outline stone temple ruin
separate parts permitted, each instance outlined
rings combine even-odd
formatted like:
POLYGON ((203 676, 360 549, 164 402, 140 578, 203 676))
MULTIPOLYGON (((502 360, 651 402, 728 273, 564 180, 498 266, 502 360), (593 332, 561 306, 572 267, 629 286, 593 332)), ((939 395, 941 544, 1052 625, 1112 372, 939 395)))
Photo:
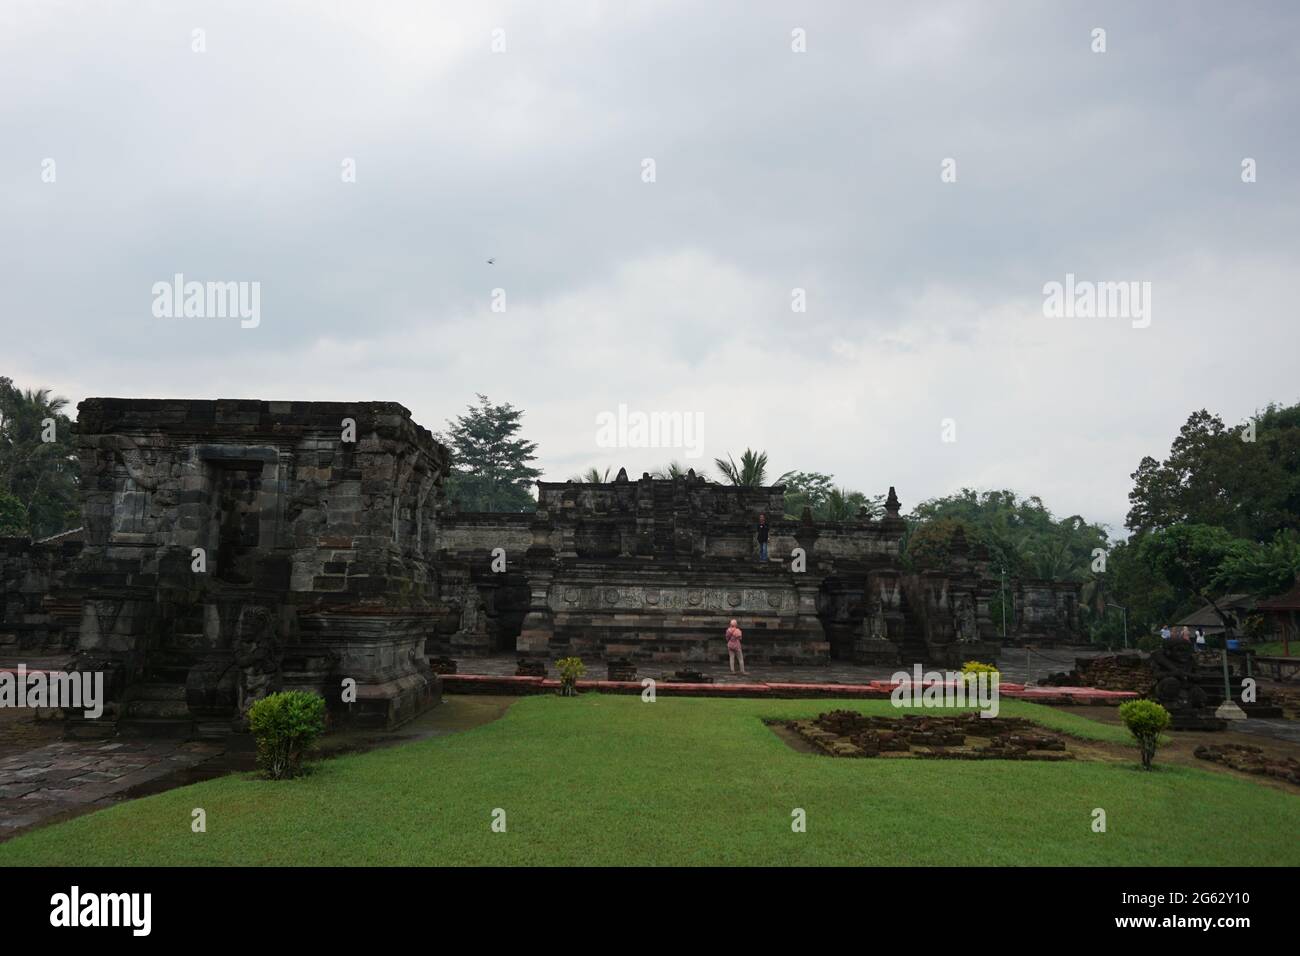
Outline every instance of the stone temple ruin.
MULTIPOLYGON (((986 552, 957 538, 948 567, 907 573, 900 566, 901 543, 906 528, 892 487, 881 519, 860 518, 834 525, 783 519, 783 488, 716 485, 692 474, 676 479, 628 478, 622 470, 611 483, 539 483, 535 514, 442 513, 439 522, 439 569, 444 598, 460 608, 460 617, 431 640, 429 653, 457 656, 513 651, 550 658, 570 655, 662 662, 726 660, 720 629, 734 616, 744 630, 747 661, 819 664, 833 659, 868 664, 929 663, 944 666, 997 658, 1000 629, 988 610, 1000 587, 986 552), (759 563, 755 529, 759 513, 769 515, 770 561, 759 563), (500 547, 507 556, 504 568, 493 569, 492 551, 500 547)), ((1045 643, 1078 641, 1078 586, 1059 582, 1014 582, 1016 640, 1045 643)))
MULTIPOLYGON (((0 540, 0 656, 71 660, 76 669, 105 671, 112 703, 99 723, 71 728, 85 734, 110 729, 214 735, 237 730, 250 702, 276 689, 308 689, 323 693, 339 720, 384 726, 399 724, 438 700, 441 688, 427 658, 510 653, 549 659, 570 655, 652 662, 725 661, 724 626, 734 616, 746 632, 746 658, 754 662, 960 665, 965 660, 996 660, 1000 627, 988 610, 1001 585, 985 553, 958 540, 947 568, 909 571, 899 563, 905 524, 892 488, 882 517, 829 524, 783 519, 783 488, 724 487, 691 474, 672 480, 626 477, 599 484, 539 482, 535 513, 461 513, 449 508, 442 490, 449 452, 396 403, 88 399, 79 406, 77 444, 82 473, 83 529, 46 543, 0 540), (771 561, 758 562, 755 528, 759 513, 769 515, 771 561), (354 680, 356 702, 342 703, 340 687, 354 680)), ((1077 588, 1060 582, 1014 582, 1012 633, 1017 641, 1077 640, 1077 588)))

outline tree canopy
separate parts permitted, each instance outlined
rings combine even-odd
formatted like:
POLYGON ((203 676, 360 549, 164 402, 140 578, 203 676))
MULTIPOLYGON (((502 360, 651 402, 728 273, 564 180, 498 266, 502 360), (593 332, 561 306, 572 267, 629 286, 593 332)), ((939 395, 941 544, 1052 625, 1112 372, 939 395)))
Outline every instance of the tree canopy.
POLYGON ((8 377, 0 377, 0 534, 27 535, 39 539, 76 527, 80 521, 78 486, 79 467, 72 441, 72 422, 65 412, 67 400, 53 395, 50 389, 18 389, 8 377))
POLYGON ((1022 497, 1012 490, 979 491, 964 487, 960 492, 920 503, 907 518, 910 526, 906 553, 915 561, 941 561, 947 557, 947 547, 959 526, 970 544, 983 544, 989 551, 994 567, 1005 568, 1009 575, 1022 578, 1085 580, 1097 549, 1107 547, 1107 529, 1076 514, 1057 520, 1038 496, 1022 497))
POLYGON ((470 404, 465 414, 448 423, 448 432, 437 436, 452 451, 451 473, 446 482, 447 495, 465 511, 520 512, 534 510, 536 502, 532 492, 533 483, 543 474, 529 463, 535 460, 537 444, 519 437, 523 412, 507 403, 493 405, 485 395, 477 394, 478 405, 470 404))
POLYGON ((1132 476, 1134 482, 1126 524, 1135 535, 1180 524, 1217 526, 1240 538, 1257 541, 1269 540, 1279 531, 1300 530, 1300 404, 1285 407, 1272 403, 1243 425, 1227 427, 1219 416, 1202 409, 1191 414, 1178 433, 1163 463, 1147 455, 1132 476))

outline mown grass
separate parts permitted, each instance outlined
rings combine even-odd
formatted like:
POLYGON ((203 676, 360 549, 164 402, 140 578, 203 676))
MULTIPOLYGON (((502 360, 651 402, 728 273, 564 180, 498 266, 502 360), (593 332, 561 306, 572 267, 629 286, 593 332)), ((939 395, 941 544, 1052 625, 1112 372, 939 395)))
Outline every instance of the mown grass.
POLYGON ((1281 641, 1277 641, 1250 645, 1250 650, 1261 656, 1288 656, 1285 652, 1289 649, 1289 656, 1300 657, 1300 641, 1291 641, 1288 648, 1281 641))
MULTIPOLYGON (((1300 801, 1291 795, 1222 774, 1169 765, 1146 774, 1134 763, 1066 762, 844 760, 794 752, 761 719, 809 716, 835 707, 896 714, 888 701, 658 699, 587 694, 579 698, 538 697, 519 700, 501 720, 460 734, 324 762, 306 779, 278 784, 243 775, 226 777, 123 804, 0 843, 0 865, 620 864, 1075 865, 1300 864, 1300 801), (191 833, 191 810, 206 810, 207 833, 191 833), (806 833, 792 832, 792 810, 806 811, 806 833), (1106 833, 1092 831, 1095 808, 1106 811, 1106 833), (507 832, 492 832, 492 814, 504 809, 507 832)), ((1003 714, 1030 717, 1048 727, 1094 740, 1125 742, 1127 731, 1033 704, 1004 700, 1003 714)))

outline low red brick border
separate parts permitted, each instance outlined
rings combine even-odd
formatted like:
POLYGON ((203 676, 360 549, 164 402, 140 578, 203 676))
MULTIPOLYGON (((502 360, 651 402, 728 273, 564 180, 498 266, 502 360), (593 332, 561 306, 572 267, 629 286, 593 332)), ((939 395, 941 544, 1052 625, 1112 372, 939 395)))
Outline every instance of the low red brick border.
MULTIPOLYGON (((655 694, 690 697, 771 698, 836 698, 889 699, 895 685, 880 681, 858 684, 791 683, 787 682, 702 684, 655 681, 655 694)), ((462 674, 442 676, 444 694, 530 695, 557 692, 561 682, 549 678, 462 674)), ((999 689, 1001 696, 1047 704, 1083 704, 1114 705, 1139 696, 1133 692, 1077 687, 1041 687, 1027 688, 1020 684, 1002 683, 999 689)), ((578 690, 617 694, 640 694, 644 688, 641 682, 595 681, 578 681, 578 690)))

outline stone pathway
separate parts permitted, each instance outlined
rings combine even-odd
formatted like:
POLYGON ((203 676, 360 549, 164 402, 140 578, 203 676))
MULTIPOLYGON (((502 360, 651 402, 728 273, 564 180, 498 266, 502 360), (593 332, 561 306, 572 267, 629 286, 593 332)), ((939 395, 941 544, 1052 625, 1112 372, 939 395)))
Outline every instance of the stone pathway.
POLYGON ((1258 736, 1287 741, 1300 746, 1300 721, 1273 718, 1267 719, 1253 718, 1253 719, 1233 721, 1229 723, 1230 729, 1239 733, 1258 736))
POLYGON ((0 756, 0 841, 21 829, 59 817, 110 804, 130 795, 136 790, 175 773, 195 767, 225 752, 220 744, 171 741, 58 741, 0 756))
MULTIPOLYGON (((253 769, 253 756, 246 738, 232 738, 232 743, 129 739, 62 741, 62 722, 31 710, 0 709, 0 843, 29 827, 47 824, 129 799, 231 773, 253 769)), ((463 731, 499 718, 518 697, 485 697, 477 698, 445 698, 441 704, 395 730, 340 731, 326 735, 319 744, 320 757, 359 752, 463 731)))

